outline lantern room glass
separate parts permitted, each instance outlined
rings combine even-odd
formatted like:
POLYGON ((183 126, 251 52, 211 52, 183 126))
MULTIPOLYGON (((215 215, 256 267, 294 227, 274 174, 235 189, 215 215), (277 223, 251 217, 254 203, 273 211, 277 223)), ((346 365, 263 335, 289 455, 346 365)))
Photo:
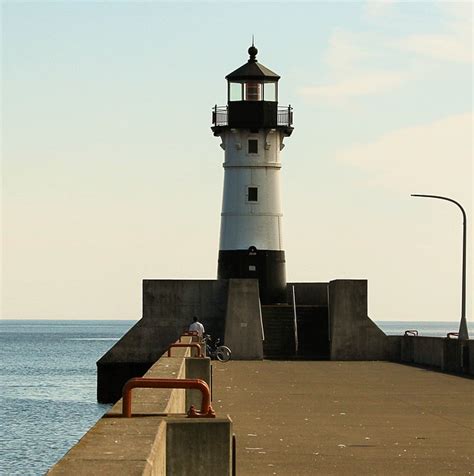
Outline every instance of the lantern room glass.
POLYGON ((252 80, 246 80, 244 81, 228 82, 228 101, 234 102, 235 101, 263 101, 276 102, 278 99, 278 87, 276 82, 268 82, 252 80))
POLYGON ((242 101, 243 99, 243 85, 240 83, 230 82, 229 85, 229 101, 242 101))
POLYGON ((263 96, 265 101, 273 101, 273 102, 277 101, 277 83, 273 82, 266 82, 268 83, 264 83, 264 96, 263 96))

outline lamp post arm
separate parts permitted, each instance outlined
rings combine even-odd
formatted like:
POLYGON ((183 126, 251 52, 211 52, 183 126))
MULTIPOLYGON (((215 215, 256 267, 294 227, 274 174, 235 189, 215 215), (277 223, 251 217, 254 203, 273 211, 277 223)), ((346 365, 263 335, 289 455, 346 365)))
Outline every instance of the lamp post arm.
POLYGON ((459 339, 463 339, 465 340, 469 339, 465 311, 466 313, 466 266, 467 244, 467 216, 463 206, 455 200, 448 197, 424 194, 411 194, 412 197, 430 198, 443 200, 456 204, 461 211, 463 216, 463 242, 462 265, 462 280, 461 303, 461 317, 459 331, 459 339))
POLYGON ((465 211, 461 204, 455 200, 448 197, 434 195, 418 194, 411 194, 412 197, 421 197, 439 199, 451 202, 458 206, 462 213, 463 217, 463 225, 467 225, 467 216, 465 211))

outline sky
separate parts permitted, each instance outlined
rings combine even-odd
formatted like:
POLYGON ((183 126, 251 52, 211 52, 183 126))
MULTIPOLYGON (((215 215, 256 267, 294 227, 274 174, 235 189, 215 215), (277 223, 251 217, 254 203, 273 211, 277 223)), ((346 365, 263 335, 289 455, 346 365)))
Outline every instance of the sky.
POLYGON ((468 2, 114 2, 110 1, 2 2, 2 105, 2 319, 140 319, 142 279, 216 279, 224 155, 211 131, 211 107, 226 104, 226 75, 246 62, 253 33, 260 62, 280 74, 279 102, 293 105, 295 130, 282 153, 282 193, 288 281, 327 282, 334 279, 369 279, 369 316, 375 320, 456 321, 460 318, 462 219, 458 208, 448 202, 410 197, 411 193, 445 195, 462 202, 469 216, 468 293, 467 318, 472 321, 472 209, 473 197, 472 134, 472 4, 468 2))

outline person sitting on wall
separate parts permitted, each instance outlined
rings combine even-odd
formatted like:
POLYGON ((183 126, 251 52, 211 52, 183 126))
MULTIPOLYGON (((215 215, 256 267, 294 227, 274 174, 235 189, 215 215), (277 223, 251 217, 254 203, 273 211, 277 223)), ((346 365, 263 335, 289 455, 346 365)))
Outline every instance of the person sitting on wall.
POLYGON ((205 329, 202 323, 199 322, 197 317, 195 315, 193 318, 193 322, 190 324, 189 329, 190 332, 194 331, 197 332, 199 337, 202 338, 205 332, 205 329))

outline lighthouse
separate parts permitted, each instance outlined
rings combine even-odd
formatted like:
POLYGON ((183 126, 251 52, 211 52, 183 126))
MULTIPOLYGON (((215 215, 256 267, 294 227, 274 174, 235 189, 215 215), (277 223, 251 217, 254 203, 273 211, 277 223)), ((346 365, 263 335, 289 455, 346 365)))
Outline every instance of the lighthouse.
POLYGON ((278 84, 280 76, 257 61, 257 49, 253 44, 248 50, 249 58, 246 63, 226 76, 227 84, 227 106, 214 106, 212 131, 221 141, 221 146, 224 151, 224 182, 218 262, 218 279, 243 278, 258 278, 260 298, 263 305, 287 302, 285 255, 282 237, 282 214, 280 181, 281 161, 280 153, 284 146, 284 139, 292 134, 292 106, 280 107, 278 101, 278 84))
POLYGON ((224 181, 217 279, 143 279, 143 318, 98 361, 98 400, 105 403, 113 402, 121 397, 123 386, 129 379, 145 373, 189 325, 190 314, 200 316, 210 334, 224 338, 225 344, 232 349, 232 358, 238 360, 257 360, 265 358, 344 360, 395 360, 399 358, 401 341, 389 339, 367 315, 367 280, 336 279, 329 282, 286 282, 285 255, 283 243, 280 177, 283 141, 293 133, 292 106, 278 106, 278 85, 281 77, 257 61, 257 50, 252 43, 247 62, 226 76, 227 84, 227 105, 213 107, 212 131, 220 140, 224 155, 224 181), (293 291, 288 299, 287 287, 293 291))

